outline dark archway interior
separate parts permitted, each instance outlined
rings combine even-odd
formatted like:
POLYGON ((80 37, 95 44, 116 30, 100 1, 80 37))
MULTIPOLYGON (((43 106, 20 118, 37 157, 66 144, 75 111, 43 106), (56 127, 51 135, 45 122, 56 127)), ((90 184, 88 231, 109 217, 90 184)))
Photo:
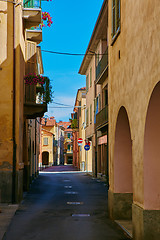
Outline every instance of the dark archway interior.
POLYGON ((132 145, 130 129, 127 113, 124 107, 121 107, 121 108, 118 115, 116 129, 115 136, 114 157, 114 192, 121 193, 132 193, 132 145))
POLYGON ((144 205, 145 209, 151 209, 153 210, 160 209, 160 81, 156 86, 151 96, 149 104, 147 113, 145 129, 144 142, 144 205))
POLYGON ((49 165, 49 152, 43 152, 42 155, 42 165, 49 165))

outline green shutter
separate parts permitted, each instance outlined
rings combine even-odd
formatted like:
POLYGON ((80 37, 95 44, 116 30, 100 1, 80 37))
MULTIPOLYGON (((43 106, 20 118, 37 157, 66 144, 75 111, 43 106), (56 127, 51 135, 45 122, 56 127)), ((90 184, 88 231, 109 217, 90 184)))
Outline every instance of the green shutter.
POLYGON ((92 66, 90 69, 90 88, 92 85, 92 66))

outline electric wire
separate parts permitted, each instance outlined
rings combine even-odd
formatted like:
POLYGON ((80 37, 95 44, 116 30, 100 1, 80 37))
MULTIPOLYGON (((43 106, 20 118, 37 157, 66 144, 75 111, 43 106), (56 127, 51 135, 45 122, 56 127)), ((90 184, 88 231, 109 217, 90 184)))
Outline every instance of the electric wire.
MULTIPOLYGON (((64 52, 60 52, 47 50, 43 50, 41 49, 42 52, 45 52, 54 54, 63 55, 76 56, 84 56, 85 54, 81 53, 74 53, 64 52)), ((93 56, 94 55, 92 52, 91 54, 87 54, 88 55, 92 55, 93 56)))
MULTIPOLYGON (((45 50, 41 49, 42 52, 50 53, 55 54, 61 55, 76 56, 83 56, 87 55, 92 56, 96 55, 96 53, 91 51, 90 52, 92 53, 85 53, 87 54, 81 53, 76 53, 62 52, 47 50, 45 50)), ((99 56, 102 55, 100 56, 107 55, 107 53, 106 53, 102 54, 98 54, 99 56)))
POLYGON ((73 107, 72 105, 65 104, 52 101, 54 102, 51 103, 64 106, 73 107))

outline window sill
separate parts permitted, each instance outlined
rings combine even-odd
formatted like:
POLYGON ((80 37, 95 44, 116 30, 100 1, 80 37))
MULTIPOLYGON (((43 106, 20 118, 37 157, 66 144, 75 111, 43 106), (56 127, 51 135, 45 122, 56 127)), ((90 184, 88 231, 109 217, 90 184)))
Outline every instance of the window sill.
POLYGON ((120 33, 120 29, 118 29, 116 33, 112 38, 111 46, 113 46, 118 37, 120 33))

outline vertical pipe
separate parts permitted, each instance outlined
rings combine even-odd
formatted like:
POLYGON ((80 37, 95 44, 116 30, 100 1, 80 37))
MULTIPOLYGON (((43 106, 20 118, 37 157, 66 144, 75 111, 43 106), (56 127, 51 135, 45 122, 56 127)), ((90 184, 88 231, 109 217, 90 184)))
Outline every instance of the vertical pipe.
MULTIPOLYGON (((97 137, 96 124, 94 125, 95 135, 95 177, 97 177, 97 137)), ((96 82, 94 85, 95 89, 94 90, 94 98, 96 98, 97 91, 95 90, 97 90, 96 87, 96 82)), ((95 74, 96 72, 96 52, 95 54, 95 74)), ((95 80, 96 78, 96 73, 95 75, 95 80)), ((95 113, 96 115, 96 110, 95 113)), ((96 116, 95 117, 96 119, 96 116)))
POLYGON ((34 159, 35 163, 35 176, 37 176, 37 140, 36 135, 37 137, 36 131, 37 133, 37 129, 36 118, 35 121, 35 161, 34 159))
POLYGON ((16 139, 15 135, 16 135, 15 131, 16 119, 16 86, 16 57, 15 40, 15 1, 13 4, 13 116, 12 114, 13 119, 12 120, 13 124, 12 128, 13 140, 13 165, 12 182, 12 202, 15 203, 16 201, 16 168, 16 139))

